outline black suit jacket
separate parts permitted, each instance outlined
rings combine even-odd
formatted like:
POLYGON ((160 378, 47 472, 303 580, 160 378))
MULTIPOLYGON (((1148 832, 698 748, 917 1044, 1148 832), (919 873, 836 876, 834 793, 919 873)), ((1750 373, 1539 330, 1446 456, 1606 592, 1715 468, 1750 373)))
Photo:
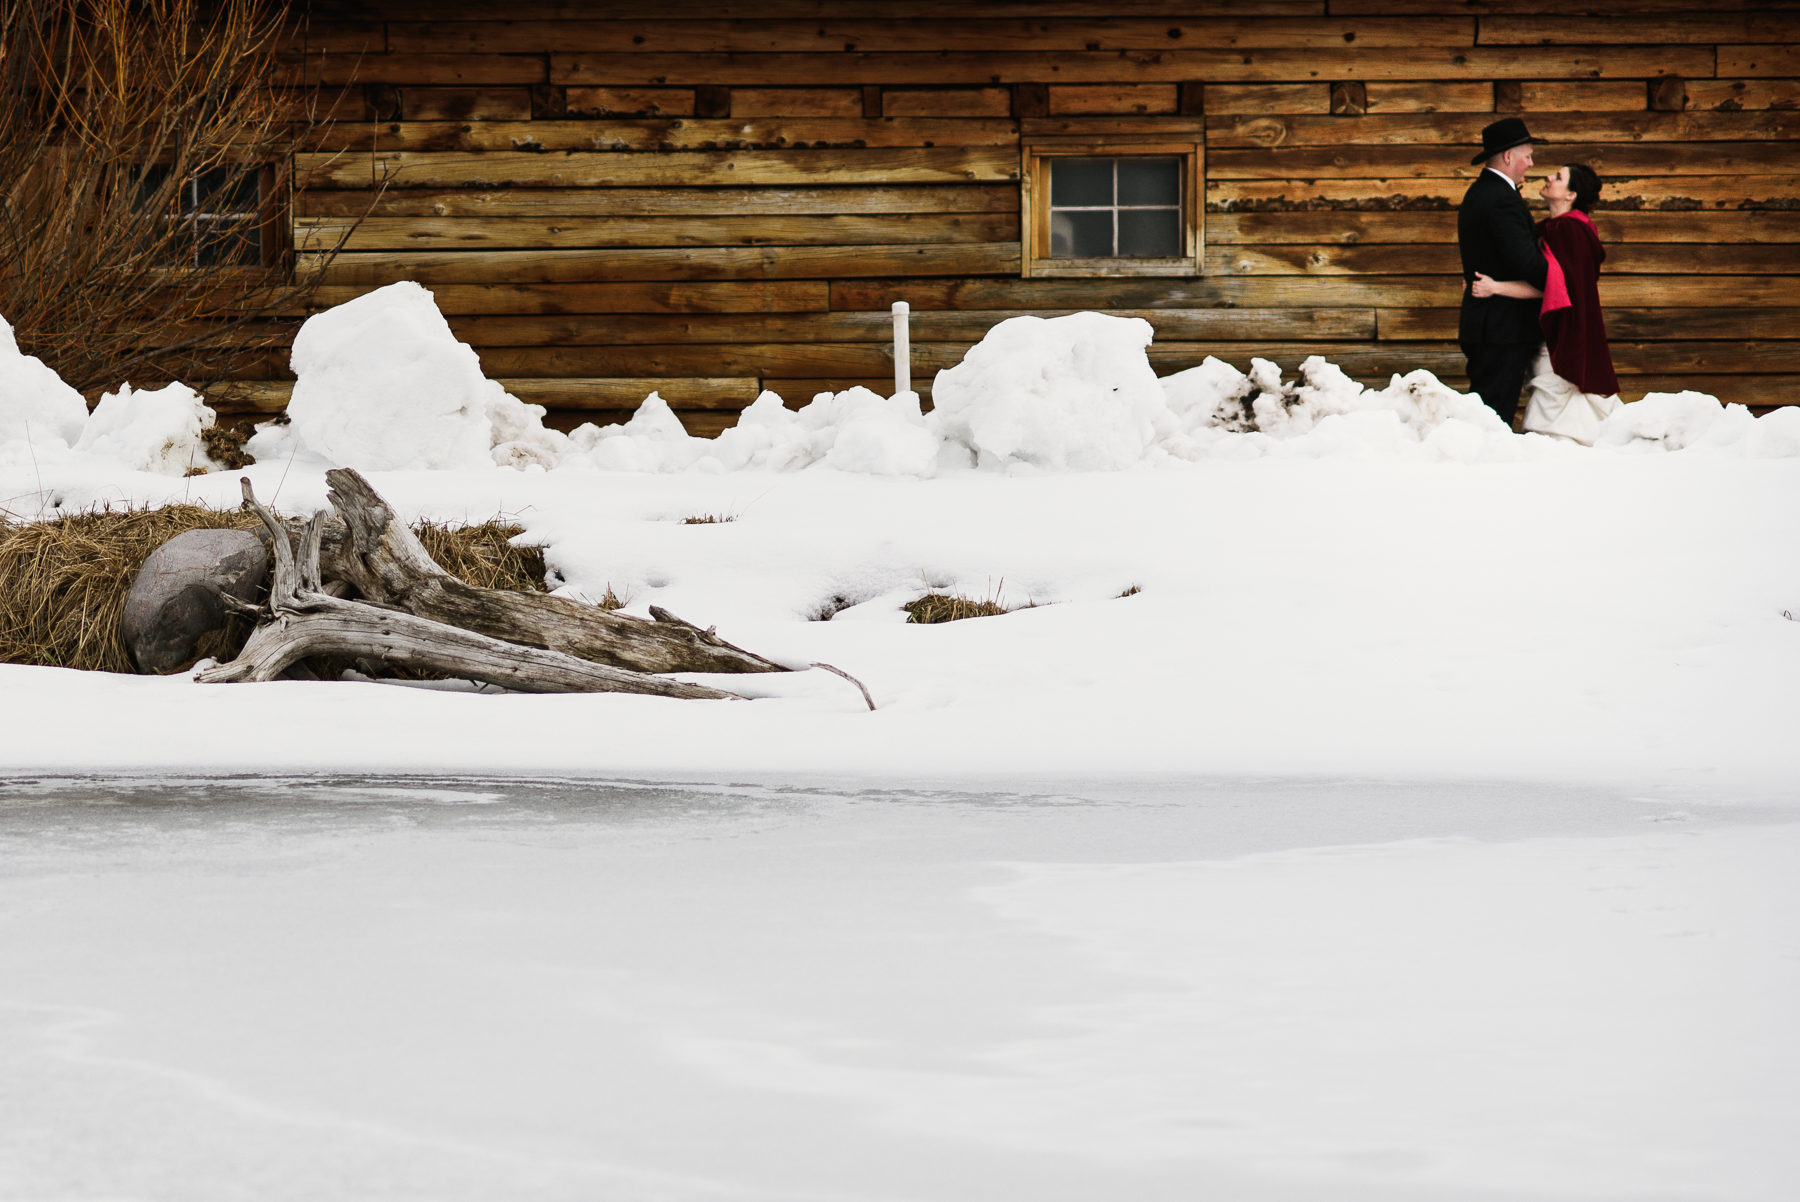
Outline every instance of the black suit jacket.
POLYGON ((1467 190, 1458 214, 1458 239, 1465 282, 1459 324, 1459 340, 1464 343, 1534 343, 1543 340, 1538 320, 1541 301, 1501 297, 1473 298, 1466 289, 1478 270, 1497 282, 1523 280, 1542 290, 1545 284, 1547 264, 1538 244, 1530 209, 1520 193, 1494 172, 1484 169, 1467 190))

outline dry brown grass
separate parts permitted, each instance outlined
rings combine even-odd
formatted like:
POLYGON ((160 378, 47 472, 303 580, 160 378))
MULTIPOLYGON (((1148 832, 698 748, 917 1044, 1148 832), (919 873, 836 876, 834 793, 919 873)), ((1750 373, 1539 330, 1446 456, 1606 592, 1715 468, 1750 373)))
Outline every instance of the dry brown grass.
MULTIPOLYGON (((0 661, 128 673, 135 670, 117 627, 123 605, 140 567, 155 547, 186 530, 228 528, 261 529, 254 514, 174 504, 150 510, 101 510, 40 522, 13 524, 0 519, 0 661)), ((513 546, 509 541, 521 528, 491 522, 457 529, 428 523, 415 528, 428 551, 449 572, 477 587, 545 591, 543 549, 513 546)))
POLYGON ((908 614, 908 623, 932 624, 988 616, 998 616, 1011 612, 1011 608, 1000 602, 997 594, 989 598, 973 598, 957 594, 930 592, 902 607, 908 614))

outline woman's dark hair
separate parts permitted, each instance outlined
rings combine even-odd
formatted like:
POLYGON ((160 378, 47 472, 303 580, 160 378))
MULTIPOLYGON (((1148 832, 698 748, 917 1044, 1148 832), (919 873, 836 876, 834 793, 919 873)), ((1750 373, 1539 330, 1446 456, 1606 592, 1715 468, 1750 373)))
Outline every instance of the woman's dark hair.
POLYGON ((1591 213, 1602 189, 1602 181, 1594 170, 1583 164, 1568 164, 1569 186, 1575 197, 1572 207, 1584 213, 1591 213))

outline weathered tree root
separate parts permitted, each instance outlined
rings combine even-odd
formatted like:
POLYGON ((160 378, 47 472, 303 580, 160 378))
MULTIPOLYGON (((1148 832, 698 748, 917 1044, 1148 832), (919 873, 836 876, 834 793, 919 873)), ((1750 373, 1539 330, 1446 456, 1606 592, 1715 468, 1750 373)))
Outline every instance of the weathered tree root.
POLYGON ((328 471, 328 499, 344 520, 325 529, 322 558, 331 575, 350 582, 364 599, 396 606, 418 616, 515 643, 545 648, 595 662, 646 673, 689 672, 720 673, 789 671, 787 667, 742 649, 659 608, 651 607, 652 620, 621 614, 558 596, 471 587, 442 569, 363 477, 349 468, 328 471))
MULTIPOLYGON (((280 521, 256 499, 248 478, 241 483, 246 505, 255 511, 271 534, 274 565, 267 620, 257 627, 236 659, 196 675, 201 684, 272 680, 311 655, 357 657, 494 684, 512 690, 543 693, 613 691, 699 699, 740 699, 737 694, 598 663, 554 650, 522 645, 413 614, 380 598, 355 601, 332 596, 321 579, 320 551, 328 513, 320 510, 303 526, 297 556, 280 521)), ((441 573, 404 525, 387 520, 378 535, 402 529, 423 563, 441 573)), ((379 499, 358 476, 357 480, 379 504, 379 499)))

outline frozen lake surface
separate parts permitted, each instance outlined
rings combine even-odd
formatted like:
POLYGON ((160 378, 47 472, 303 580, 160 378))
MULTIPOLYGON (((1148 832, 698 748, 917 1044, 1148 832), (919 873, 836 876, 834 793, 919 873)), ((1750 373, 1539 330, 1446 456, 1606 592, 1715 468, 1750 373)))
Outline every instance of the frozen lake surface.
POLYGON ((203 779, 0 777, 0 1197, 40 1199, 1009 1199, 1787 1199, 1800 1175, 1800 872, 1800 814, 1788 801, 1515 785, 1167 781, 979 790, 376 776, 203 779))

